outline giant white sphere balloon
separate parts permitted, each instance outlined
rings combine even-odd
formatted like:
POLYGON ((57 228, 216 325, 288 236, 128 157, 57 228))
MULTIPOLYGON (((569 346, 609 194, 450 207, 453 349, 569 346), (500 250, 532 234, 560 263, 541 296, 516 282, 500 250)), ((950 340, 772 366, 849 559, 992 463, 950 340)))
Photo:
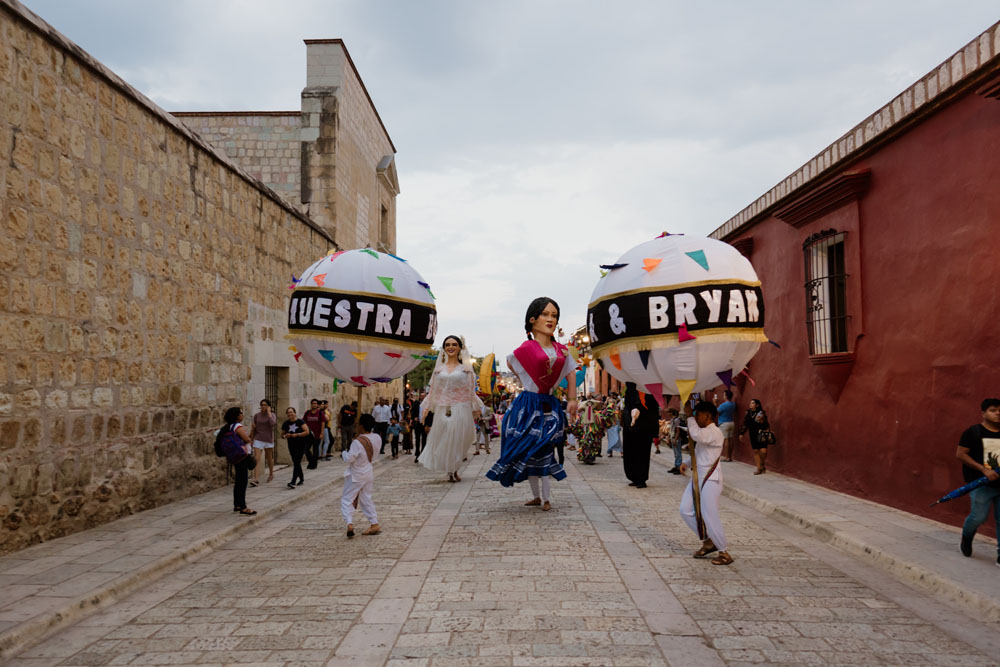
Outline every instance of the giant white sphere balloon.
POLYGON ((764 303, 759 280, 750 262, 729 244, 709 238, 680 235, 665 235, 632 248, 618 259, 596 285, 588 310, 587 325, 594 356, 600 359, 605 369, 619 381, 632 382, 659 399, 662 394, 683 395, 728 383, 742 371, 766 339, 764 332, 764 303))
POLYGON ((369 249, 357 249, 330 254, 309 266, 298 280, 290 299, 288 325, 292 351, 300 361, 321 373, 358 386, 390 381, 412 370, 430 353, 437 327, 436 310, 429 286, 405 260, 369 249))

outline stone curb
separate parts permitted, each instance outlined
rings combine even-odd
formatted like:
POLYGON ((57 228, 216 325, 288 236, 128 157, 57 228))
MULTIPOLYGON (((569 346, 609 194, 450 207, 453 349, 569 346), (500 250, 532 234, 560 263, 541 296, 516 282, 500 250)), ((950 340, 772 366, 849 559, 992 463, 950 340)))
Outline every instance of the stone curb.
POLYGON ((1000 621, 1000 603, 995 599, 979 594, 948 577, 927 569, 883 548, 868 544, 831 524, 757 496, 737 487, 725 485, 722 493, 731 499, 779 521, 808 535, 860 558, 888 572, 902 581, 914 584, 926 591, 942 596, 978 618, 991 621, 1000 621))
MULTIPOLYGON (((957 605, 977 618, 993 621, 1000 621, 1000 600, 980 594, 953 579, 905 559, 898 554, 867 543, 830 523, 815 518, 805 513, 770 501, 729 483, 724 483, 723 494, 733 500, 808 535, 877 566, 904 582, 913 584, 928 592, 938 595, 957 605)), ((665 467, 671 466, 655 456, 652 460, 665 467)))
MULTIPOLYGON (((112 604, 121 598, 210 552, 241 534, 260 527, 291 508, 313 499, 331 486, 339 485, 343 478, 339 475, 304 492, 291 495, 284 501, 251 517, 193 543, 184 549, 170 553, 89 592, 68 600, 66 604, 25 621, 4 632, 0 632, 0 661, 6 660, 55 631, 78 621, 86 616, 112 604)), ((379 474, 389 459, 383 458, 375 463, 375 475, 379 474)), ((207 492, 212 494, 220 489, 207 492)))

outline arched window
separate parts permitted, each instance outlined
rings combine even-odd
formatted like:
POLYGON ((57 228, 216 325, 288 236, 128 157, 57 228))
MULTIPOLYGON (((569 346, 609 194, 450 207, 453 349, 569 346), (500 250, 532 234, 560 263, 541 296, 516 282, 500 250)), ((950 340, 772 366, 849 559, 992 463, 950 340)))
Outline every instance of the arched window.
POLYGON ((845 244, 846 232, 829 229, 810 236, 803 244, 805 269, 806 322, 811 356, 848 352, 847 277, 845 269, 845 244))

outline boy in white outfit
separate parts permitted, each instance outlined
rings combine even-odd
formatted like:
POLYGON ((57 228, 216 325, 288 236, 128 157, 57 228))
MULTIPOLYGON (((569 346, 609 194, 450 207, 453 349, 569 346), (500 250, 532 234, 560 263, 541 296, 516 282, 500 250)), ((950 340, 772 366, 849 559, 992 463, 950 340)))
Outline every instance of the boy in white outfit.
POLYGON ((374 484, 374 479, 372 463, 382 444, 380 436, 374 433, 375 419, 371 414, 362 414, 359 419, 360 431, 351 444, 349 450, 342 452, 342 458, 348 464, 344 474, 345 480, 341 504, 342 514, 347 526, 347 538, 354 537, 353 520, 354 509, 359 505, 363 513, 370 523, 370 527, 361 534, 366 535, 373 535, 381 532, 372 495, 374 484))
MULTIPOLYGON (((712 563, 716 565, 730 565, 734 559, 727 553, 727 544, 719 512, 719 501, 722 494, 722 478, 720 462, 724 439, 722 432, 714 422, 718 411, 713 403, 701 400, 694 408, 694 420, 689 419, 687 426, 692 448, 692 457, 697 464, 701 516, 706 534, 701 548, 693 554, 695 558, 707 558, 711 553, 718 552, 712 563)), ((701 537, 697 521, 693 491, 693 478, 683 493, 680 509, 681 517, 690 528, 701 537)), ((680 463, 680 471, 683 475, 688 467, 688 463, 680 463)))

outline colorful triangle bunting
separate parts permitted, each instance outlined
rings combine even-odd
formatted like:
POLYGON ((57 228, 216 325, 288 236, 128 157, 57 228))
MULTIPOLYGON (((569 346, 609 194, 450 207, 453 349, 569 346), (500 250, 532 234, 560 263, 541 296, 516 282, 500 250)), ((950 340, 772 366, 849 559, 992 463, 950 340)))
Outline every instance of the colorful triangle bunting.
POLYGON ((678 329, 678 338, 679 342, 684 342, 692 340, 696 340, 696 337, 689 333, 688 331, 686 322, 680 325, 678 329))
POLYGON ((663 392, 662 383, 653 383, 645 385, 646 391, 654 397, 661 408, 665 407, 665 402, 663 392))
POLYGON ((733 380, 733 373, 732 369, 728 369, 717 373, 717 375, 721 381, 726 387, 728 389, 732 388, 733 380))
POLYGON ((675 381, 680 398, 680 405, 683 407, 687 402, 698 380, 694 379, 686 380, 679 379, 675 381))
POLYGON ((355 383, 364 387, 369 386, 369 383, 364 380, 363 376, 352 376, 351 381, 355 383))
POLYGON ((389 293, 395 293, 393 286, 393 277, 378 276, 378 279, 389 293))
POLYGON ((358 360, 360 361, 364 361, 368 353, 364 352, 356 352, 352 351, 351 354, 353 356, 358 360))
POLYGON ((325 281, 326 273, 322 274, 317 274, 312 277, 313 281, 319 286, 324 286, 325 281))
POLYGON ((318 350, 318 353, 325 359, 329 362, 332 362, 335 358, 334 351, 330 350, 318 350))
POLYGON ((369 248, 366 248, 361 250, 361 252, 368 254, 377 259, 379 258, 379 257, 378 253, 374 251, 369 248))
POLYGON ((384 354, 392 358, 401 358, 403 354, 390 352, 385 352, 384 354))
POLYGON ((620 359, 620 355, 616 353, 609 355, 609 358, 613 365, 616 369, 621 370, 622 368, 620 359))
POLYGON ((650 350, 639 350, 638 353, 643 366, 643 368, 648 368, 648 364, 651 352, 650 350))
POLYGON ((647 271, 647 272, 651 272, 662 262, 662 258, 644 258, 643 261, 644 264, 643 269, 647 271))
POLYGON ((709 271, 709 265, 707 259, 703 250, 695 250, 697 251, 686 252, 685 254, 699 264, 704 270, 709 271))

